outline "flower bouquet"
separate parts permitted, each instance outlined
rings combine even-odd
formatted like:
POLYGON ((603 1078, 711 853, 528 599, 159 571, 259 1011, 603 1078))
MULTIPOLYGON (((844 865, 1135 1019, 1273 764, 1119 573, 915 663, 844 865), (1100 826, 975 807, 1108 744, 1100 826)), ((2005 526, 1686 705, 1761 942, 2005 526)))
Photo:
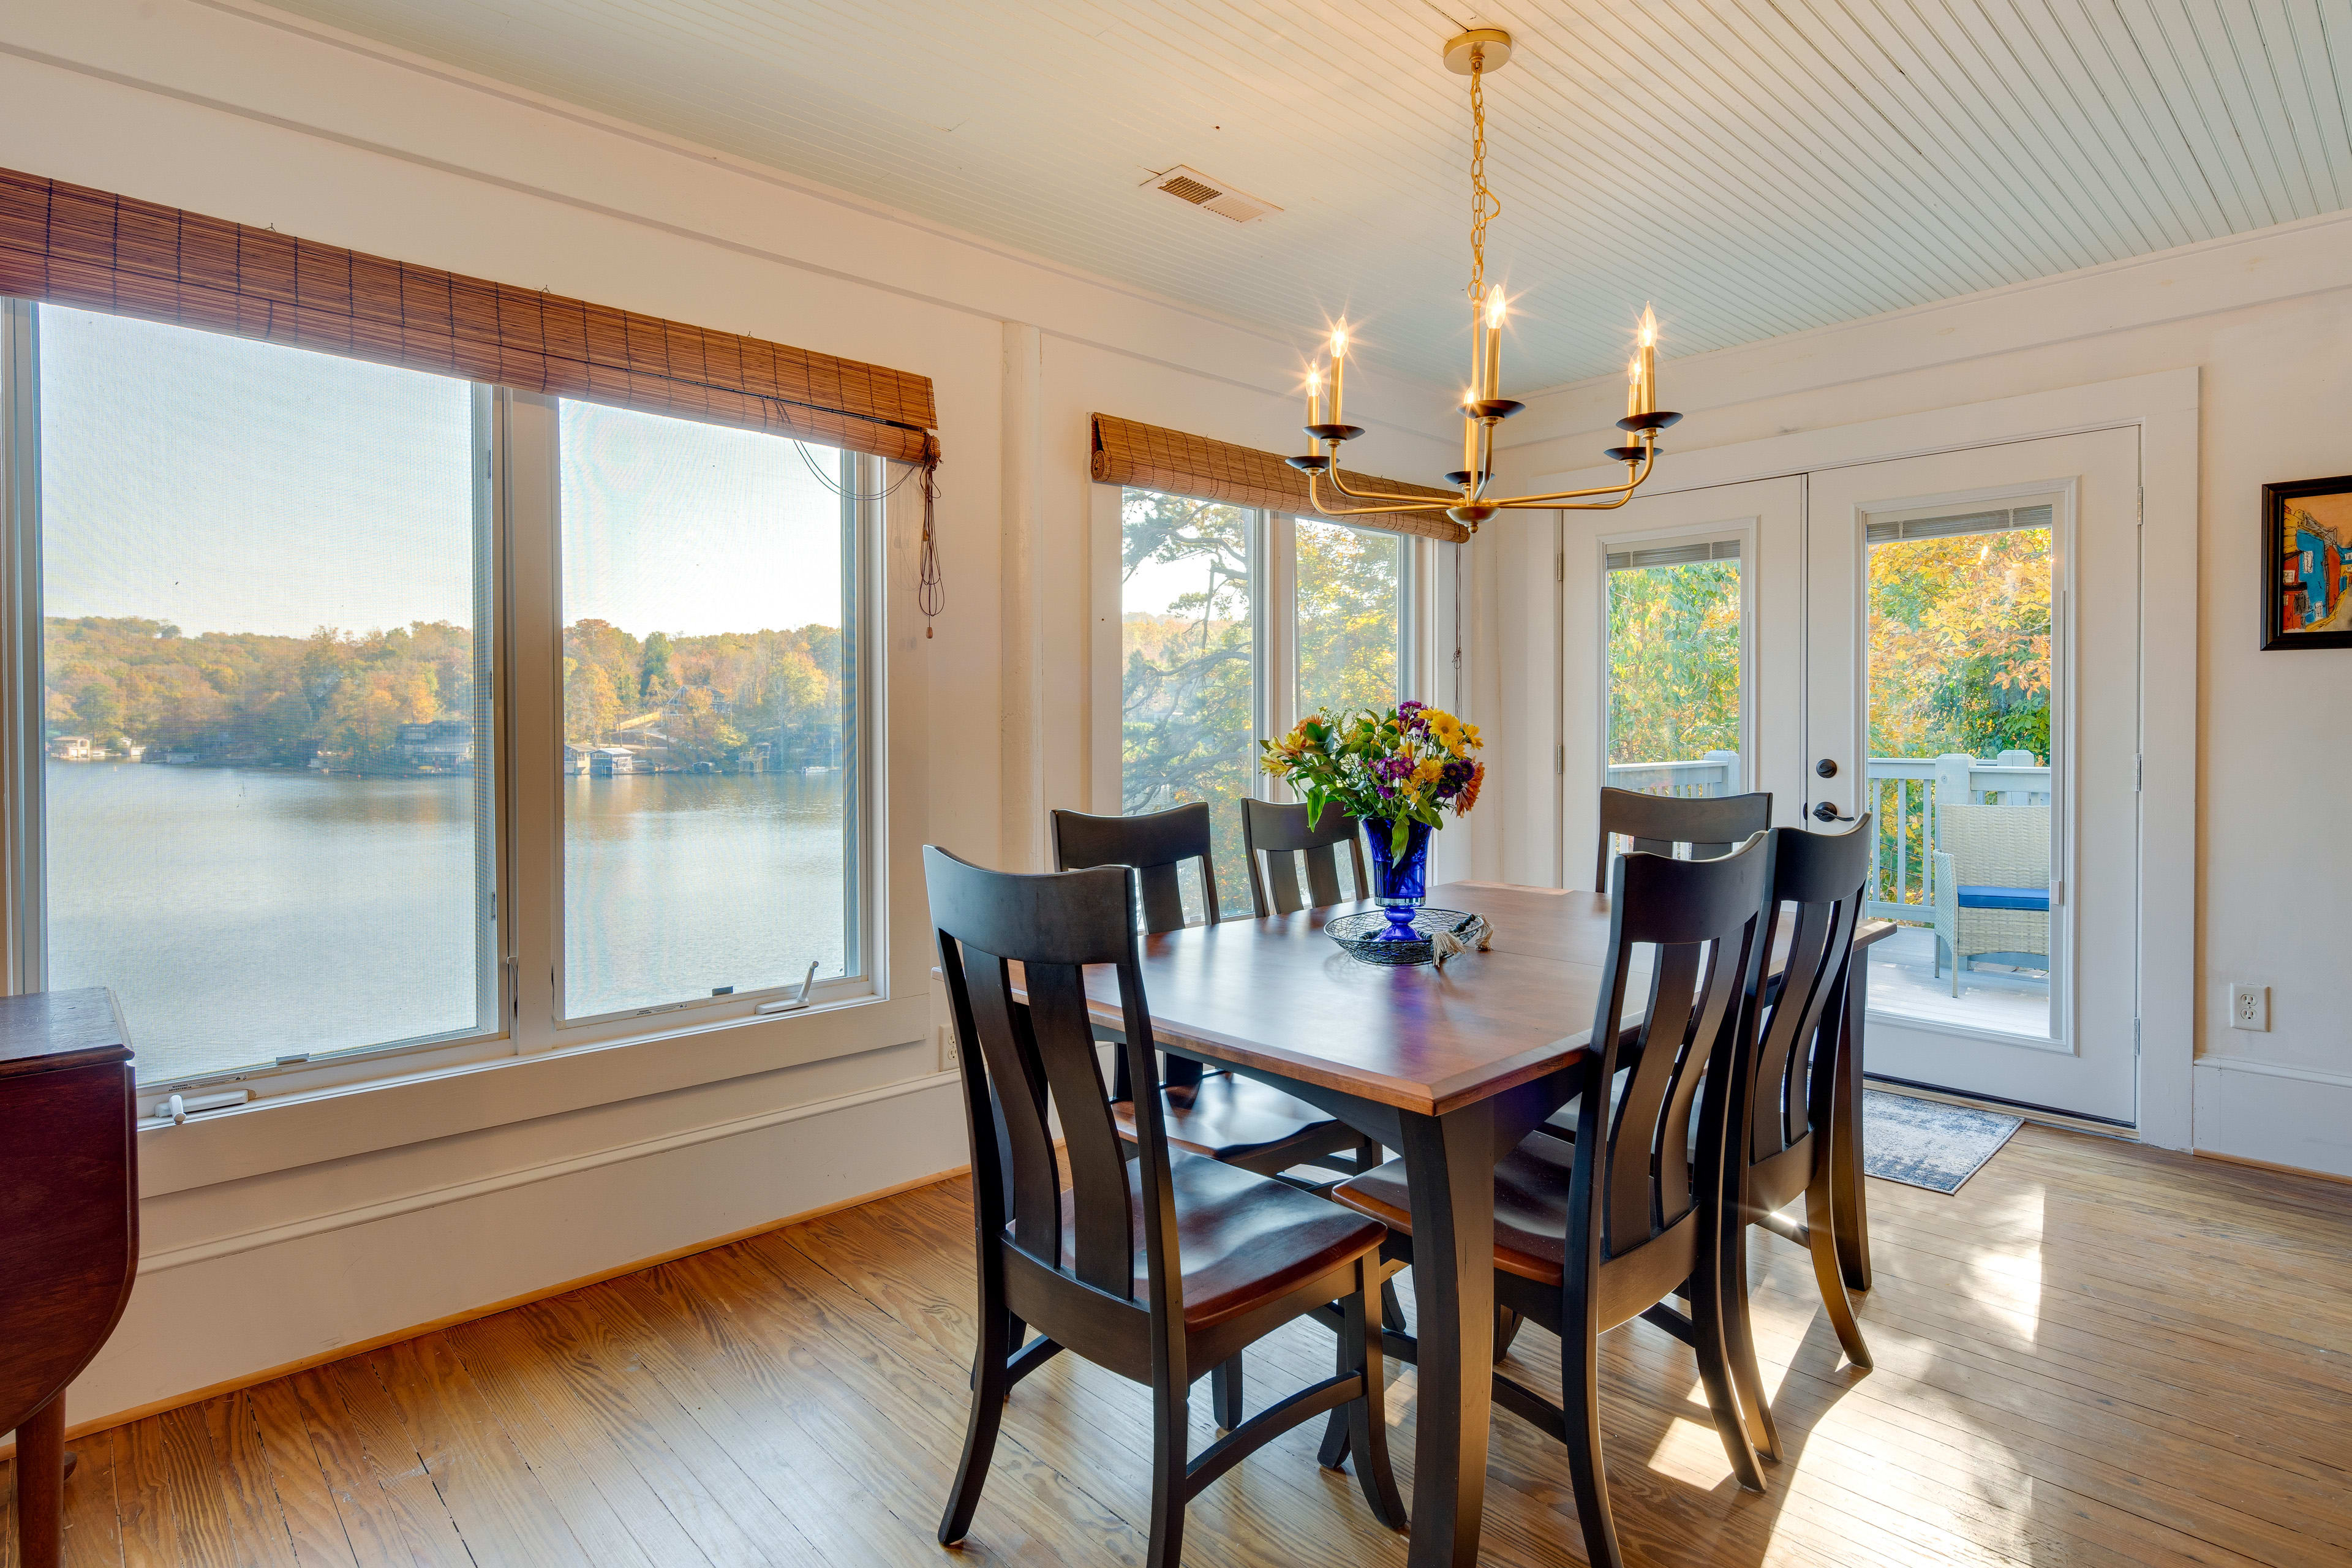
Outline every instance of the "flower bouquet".
POLYGON ((1459 817, 1476 803, 1486 768, 1472 756, 1484 746, 1476 725, 1409 700, 1387 710, 1319 710, 1304 718, 1280 741, 1262 742, 1265 771, 1292 784, 1308 806, 1312 823, 1332 805, 1362 821, 1370 855, 1374 899, 1388 913, 1381 941, 1421 941, 1412 921, 1425 896, 1428 835, 1443 825, 1445 810, 1459 817))

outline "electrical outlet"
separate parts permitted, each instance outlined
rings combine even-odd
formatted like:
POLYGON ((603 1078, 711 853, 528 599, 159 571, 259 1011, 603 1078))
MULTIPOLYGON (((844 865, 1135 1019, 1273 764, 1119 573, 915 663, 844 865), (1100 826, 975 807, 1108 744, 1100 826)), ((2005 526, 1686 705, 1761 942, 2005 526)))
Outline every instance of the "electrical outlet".
POLYGON ((2267 986, 2235 984, 2231 986, 2231 1025, 2232 1029, 2264 1032, 2269 1030, 2269 994, 2267 986))
POLYGON ((938 1070, 944 1072, 957 1069, 959 1063, 957 1042, 952 1026, 943 1024, 937 1026, 938 1070))

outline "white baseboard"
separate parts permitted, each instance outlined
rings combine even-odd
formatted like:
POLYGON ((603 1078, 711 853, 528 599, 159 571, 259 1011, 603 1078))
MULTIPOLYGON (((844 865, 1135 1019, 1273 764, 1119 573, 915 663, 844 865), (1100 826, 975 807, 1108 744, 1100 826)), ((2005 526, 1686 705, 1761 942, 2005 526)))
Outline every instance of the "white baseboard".
POLYGON ((2196 1151, 2268 1165, 2352 1179, 2352 1075, 2251 1058, 2210 1056, 2197 1059, 2194 1072, 2192 1140, 2196 1151))
POLYGON ((708 1126, 165 1251, 145 1258, 128 1309, 113 1337, 67 1393, 68 1428, 174 1405, 196 1391, 237 1386, 268 1371, 316 1363, 415 1330, 621 1269, 961 1167, 969 1160, 956 1074, 938 1074, 708 1126))

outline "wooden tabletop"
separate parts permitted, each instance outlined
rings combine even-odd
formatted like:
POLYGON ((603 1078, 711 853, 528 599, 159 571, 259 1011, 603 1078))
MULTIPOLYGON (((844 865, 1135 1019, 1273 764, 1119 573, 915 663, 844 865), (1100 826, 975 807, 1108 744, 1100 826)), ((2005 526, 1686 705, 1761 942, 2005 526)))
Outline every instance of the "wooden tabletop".
MULTIPOLYGON (((1192 927, 1145 939, 1141 973, 1153 1028, 1159 1041, 1423 1114, 1442 1114, 1570 1064, 1589 1037, 1609 936, 1609 901, 1605 894, 1461 881, 1431 889, 1428 904, 1486 914, 1493 929, 1489 951, 1459 953, 1444 965, 1379 966, 1351 959, 1323 933, 1325 920, 1371 907, 1357 902, 1270 918, 1192 927)), ((1116 972, 1105 966, 1087 971, 1089 1001, 1103 1022, 1118 1023, 1116 972)), ((1873 921, 1855 939, 1860 947, 1892 931, 1892 922, 1873 921)))
POLYGON ((110 993, 103 987, 79 989, 0 997, 0 1079, 132 1058, 126 1034, 110 993))

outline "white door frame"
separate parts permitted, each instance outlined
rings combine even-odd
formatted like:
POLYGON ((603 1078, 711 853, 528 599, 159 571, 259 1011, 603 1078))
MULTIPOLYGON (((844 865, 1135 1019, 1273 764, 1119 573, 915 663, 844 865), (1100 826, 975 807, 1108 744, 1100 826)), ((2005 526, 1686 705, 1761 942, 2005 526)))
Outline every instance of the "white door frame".
MULTIPOLYGON (((2137 428, 2141 436, 2139 752, 2189 761, 2189 765, 2144 770, 2138 824, 2139 898, 2136 989, 2140 1030, 2138 1137, 2146 1142, 2183 1150, 2190 1146, 2190 1106, 2197 1022, 2196 870, 2198 702, 2199 370, 2187 368, 1672 454, 1643 493, 1654 495, 2102 429, 2137 428)), ((1614 464, 1533 477, 1544 490, 1607 483, 1617 476, 1614 464)))

